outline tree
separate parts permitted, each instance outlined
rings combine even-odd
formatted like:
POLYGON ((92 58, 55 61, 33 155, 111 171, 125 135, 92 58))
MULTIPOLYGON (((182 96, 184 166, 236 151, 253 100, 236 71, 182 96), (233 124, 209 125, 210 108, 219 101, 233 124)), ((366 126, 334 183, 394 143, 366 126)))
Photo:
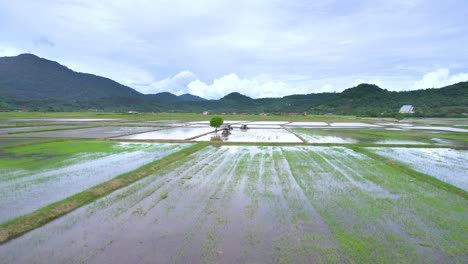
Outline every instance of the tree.
POLYGON ((224 120, 220 117, 213 117, 210 121, 210 126, 215 128, 217 133, 217 129, 223 124, 224 120))

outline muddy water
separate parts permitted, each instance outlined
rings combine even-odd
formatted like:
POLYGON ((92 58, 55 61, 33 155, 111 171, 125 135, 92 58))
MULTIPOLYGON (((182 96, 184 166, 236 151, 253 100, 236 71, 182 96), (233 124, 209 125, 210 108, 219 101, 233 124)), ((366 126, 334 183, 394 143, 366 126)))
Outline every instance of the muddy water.
POLYGON ((304 262, 309 263, 332 258, 339 262, 344 260, 337 244, 324 221, 300 190, 290 174, 277 174, 278 170, 286 169, 284 161, 275 162, 283 158, 279 149, 251 147, 210 147, 187 158, 160 172, 121 190, 6 244, 0 246, 0 254, 5 262, 24 263, 39 262, 55 263, 72 262, 101 263, 190 263, 222 262, 227 263, 248 262, 304 262))
POLYGON ((148 163, 180 150, 185 146, 189 146, 189 144, 141 144, 140 150, 120 153, 107 156, 76 157, 68 162, 73 164, 64 167, 43 171, 5 171, 0 169, 0 218, 0 223, 33 211, 56 201, 60 200, 124 173, 128 172, 148 163))

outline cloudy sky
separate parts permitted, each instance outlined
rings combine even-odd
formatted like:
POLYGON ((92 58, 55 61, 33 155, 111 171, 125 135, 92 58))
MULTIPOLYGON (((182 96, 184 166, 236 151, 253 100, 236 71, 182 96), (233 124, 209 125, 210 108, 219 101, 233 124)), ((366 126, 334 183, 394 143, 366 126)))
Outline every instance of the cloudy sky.
POLYGON ((274 97, 293 94, 340 91, 364 82, 376 84, 389 90, 408 90, 437 87, 468 80, 468 1, 464 0, 283 0, 135 0, 131 1, 103 0, 0 0, 0 56, 11 56, 26 52, 57 61, 74 70, 106 76, 144 93, 171 92, 177 94, 190 93, 207 98, 218 98, 235 91, 254 97, 274 97))

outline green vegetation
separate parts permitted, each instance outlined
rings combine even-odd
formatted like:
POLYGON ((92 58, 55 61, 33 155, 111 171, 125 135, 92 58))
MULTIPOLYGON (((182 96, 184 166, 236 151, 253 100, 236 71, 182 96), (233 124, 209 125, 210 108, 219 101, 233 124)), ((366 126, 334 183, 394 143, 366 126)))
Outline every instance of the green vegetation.
MULTIPOLYGON (((139 113, 135 114, 104 112, 0 112, 0 120, 11 119, 26 119, 35 118, 39 119, 50 118, 84 118, 107 119, 119 119, 136 121, 176 120, 187 121, 202 121, 206 120, 207 116, 202 114, 194 113, 139 113)), ((227 114, 221 116, 225 120, 242 120, 265 121, 346 121, 352 121, 361 120, 363 119, 353 116, 325 115, 296 115, 292 116, 286 115, 275 115, 265 116, 245 114, 227 114)))
POLYGON ((166 192, 160 195, 160 200, 163 200, 167 198, 168 197, 168 193, 166 192))
POLYGON ((213 136, 210 138, 210 142, 215 143, 223 143, 223 141, 221 137, 219 136, 213 136))
POLYGON ((428 116, 441 117, 454 116, 463 117, 468 111, 468 82, 463 82, 442 88, 399 92, 387 91, 374 85, 362 84, 339 93, 325 93, 287 96, 280 98, 268 98, 254 99, 238 93, 231 93, 218 100, 208 100, 188 94, 177 96, 166 92, 157 94, 145 95, 109 79, 93 75, 74 72, 62 65, 30 54, 23 54, 16 57, 0 57, 0 111, 16 111, 20 110, 57 112, 58 111, 111 111, 124 112, 131 111, 154 112, 198 112, 209 111, 213 113, 288 113, 301 114, 305 112, 315 114, 334 114, 381 117, 395 117, 399 119, 406 116, 398 113, 399 108, 405 104, 415 105, 416 112, 413 116, 428 116))
POLYGON ((366 84, 362 84, 354 88, 347 89, 335 98, 315 108, 315 111, 309 111, 315 113, 325 113, 330 112, 336 114, 351 114, 361 116, 371 116, 376 117, 381 116, 396 117, 400 119, 407 116, 420 117, 425 117, 430 116, 434 117, 463 116, 462 113, 468 113, 468 82, 463 82, 439 89, 431 89, 410 91, 394 92, 379 88, 378 86, 366 84), (401 106, 406 104, 413 105, 416 110, 415 114, 399 114, 398 111, 401 106))
POLYGON ((223 123, 225 121, 220 117, 214 117, 212 118, 211 118, 210 122, 210 126, 215 128, 217 132, 218 127, 219 128, 223 123))

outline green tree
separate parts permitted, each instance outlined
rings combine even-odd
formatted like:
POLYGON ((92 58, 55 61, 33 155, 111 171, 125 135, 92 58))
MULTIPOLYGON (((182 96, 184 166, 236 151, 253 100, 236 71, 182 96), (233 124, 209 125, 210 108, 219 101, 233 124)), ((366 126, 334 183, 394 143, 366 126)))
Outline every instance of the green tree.
POLYGON ((217 133, 217 129, 223 124, 224 120, 220 117, 213 117, 210 121, 210 126, 215 128, 217 133))

